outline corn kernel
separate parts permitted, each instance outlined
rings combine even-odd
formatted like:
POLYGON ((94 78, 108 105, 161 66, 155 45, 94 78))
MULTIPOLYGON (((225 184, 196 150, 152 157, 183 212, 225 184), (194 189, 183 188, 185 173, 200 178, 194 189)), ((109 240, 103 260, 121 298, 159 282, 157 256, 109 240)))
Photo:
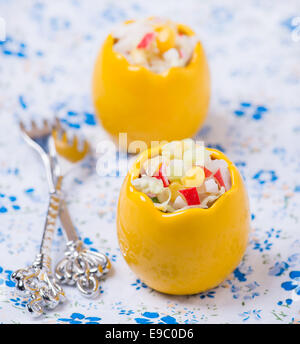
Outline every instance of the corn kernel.
POLYGON ((174 202, 178 196, 180 196, 179 190, 182 189, 183 189, 183 185, 179 182, 174 182, 172 183, 171 183, 169 187, 171 192, 171 202, 174 202))
POLYGON ((195 166, 186 172, 185 176, 182 178, 181 179, 182 184, 187 187, 198 187, 202 185, 204 181, 205 177, 205 176, 203 168, 199 167, 200 166, 195 166))
POLYGON ((176 35, 175 30, 168 25, 163 25, 155 28, 155 32, 157 33, 156 38, 156 40, 157 46, 160 52, 163 53, 172 48, 175 46, 175 39, 176 35))

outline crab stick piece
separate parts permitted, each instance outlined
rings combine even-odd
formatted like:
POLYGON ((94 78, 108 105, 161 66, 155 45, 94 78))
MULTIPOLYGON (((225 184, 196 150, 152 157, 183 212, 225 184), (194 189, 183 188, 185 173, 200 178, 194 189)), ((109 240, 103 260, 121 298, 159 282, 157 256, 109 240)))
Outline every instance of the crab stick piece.
POLYGON ((185 189, 179 190, 179 191, 184 197, 188 205, 199 205, 200 203, 199 194, 198 196, 197 188, 196 187, 185 189))

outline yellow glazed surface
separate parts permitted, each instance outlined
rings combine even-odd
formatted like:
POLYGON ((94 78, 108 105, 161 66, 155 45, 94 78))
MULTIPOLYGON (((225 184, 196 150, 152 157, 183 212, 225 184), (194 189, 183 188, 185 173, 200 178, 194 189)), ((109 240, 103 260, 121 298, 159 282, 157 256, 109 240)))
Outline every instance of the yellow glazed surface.
MULTIPOLYGON (((96 112, 103 126, 116 142, 119 132, 128 132, 128 144, 134 140, 143 140, 149 145, 151 140, 166 140, 181 139, 193 136, 204 122, 208 108, 210 93, 210 81, 208 65, 203 48, 200 42, 197 43, 190 63, 185 67, 173 67, 161 74, 154 73, 144 67, 130 65, 125 57, 113 50, 114 38, 110 34, 103 45, 96 62, 93 77, 93 99, 96 112)), ((190 35, 194 34, 190 28, 182 25, 178 25, 179 30, 190 35)))
POLYGON ((61 138, 60 139, 56 130, 53 131, 53 136, 57 153, 62 156, 66 159, 71 161, 72 162, 76 162, 82 160, 86 155, 89 151, 89 146, 87 142, 86 140, 81 150, 78 149, 78 141, 76 135, 71 145, 68 142, 68 138, 66 133, 65 132, 61 138))
POLYGON ((238 169, 233 165, 223 153, 210 149, 215 157, 226 161, 231 174, 232 186, 230 190, 225 193, 208 209, 195 208, 178 211, 174 213, 164 213, 156 209, 151 199, 144 194, 135 190, 130 181, 138 176, 141 164, 151 156, 159 154, 160 146, 151 151, 149 150, 143 152, 136 161, 125 179, 120 194, 118 207, 117 222, 118 238, 122 253, 130 268, 150 287, 158 291, 170 294, 194 294, 215 287, 229 275, 239 263, 246 249, 250 225, 250 216, 247 193, 238 169))

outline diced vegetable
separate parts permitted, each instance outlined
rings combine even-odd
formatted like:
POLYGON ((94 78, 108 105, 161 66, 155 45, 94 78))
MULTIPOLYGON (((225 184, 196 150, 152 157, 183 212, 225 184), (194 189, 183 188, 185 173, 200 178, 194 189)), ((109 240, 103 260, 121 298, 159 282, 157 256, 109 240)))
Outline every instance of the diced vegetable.
POLYGON ((205 186, 205 189, 207 193, 216 193, 214 194, 218 193, 219 190, 218 185, 215 181, 214 179, 209 179, 204 182, 205 186))
POLYGON ((173 67, 179 66, 180 62, 180 59, 178 51, 174 48, 167 50, 163 55, 165 61, 167 61, 170 66, 173 67))
POLYGON ((231 187, 231 178, 229 170, 227 167, 221 167, 221 169, 220 169, 223 179, 225 186, 225 190, 228 191, 231 187))
POLYGON ((184 197, 178 196, 175 200, 173 204, 174 209, 180 209, 186 206, 187 204, 183 198, 184 197))
POLYGON ((207 168, 214 174, 216 173, 218 169, 224 168, 228 168, 228 165, 225 160, 213 159, 215 160, 209 159, 209 161, 205 164, 206 168, 207 168))
POLYGON ((200 205, 200 201, 196 186, 191 188, 185 189, 179 190, 179 191, 185 198, 188 205, 200 205))

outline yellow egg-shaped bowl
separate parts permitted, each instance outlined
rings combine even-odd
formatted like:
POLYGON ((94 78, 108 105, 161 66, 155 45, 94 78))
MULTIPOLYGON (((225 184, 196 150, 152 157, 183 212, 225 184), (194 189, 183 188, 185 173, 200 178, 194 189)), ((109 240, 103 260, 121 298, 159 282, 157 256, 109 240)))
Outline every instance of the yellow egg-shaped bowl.
MULTIPOLYGON (((193 136, 203 124, 208 110, 210 94, 210 78, 208 65, 204 50, 200 42, 196 44, 191 60, 186 67, 172 67, 163 73, 157 74, 142 66, 130 65, 124 56, 114 51, 113 46, 116 39, 110 34, 106 39, 97 58, 93 74, 93 101, 96 113, 103 126, 117 143, 119 133, 127 133, 128 144, 136 140, 143 140, 149 147, 151 141, 181 139, 193 136)), ((179 30, 189 35, 195 35, 188 26, 178 25, 179 30)))
POLYGON ((139 175, 141 164, 148 158, 159 154, 160 150, 159 146, 154 149, 144 151, 136 160, 125 179, 120 192, 117 215, 117 229, 119 244, 123 255, 130 268, 150 287, 158 291, 169 294, 182 295, 199 293, 216 286, 220 283, 236 268, 244 254, 247 245, 250 226, 250 215, 248 197, 241 175, 233 163, 221 152, 210 149, 214 158, 226 160, 231 175, 232 185, 231 189, 226 192, 208 209, 192 208, 169 213, 164 213, 156 209, 151 199, 146 195, 136 190, 132 185, 131 181, 139 175))

